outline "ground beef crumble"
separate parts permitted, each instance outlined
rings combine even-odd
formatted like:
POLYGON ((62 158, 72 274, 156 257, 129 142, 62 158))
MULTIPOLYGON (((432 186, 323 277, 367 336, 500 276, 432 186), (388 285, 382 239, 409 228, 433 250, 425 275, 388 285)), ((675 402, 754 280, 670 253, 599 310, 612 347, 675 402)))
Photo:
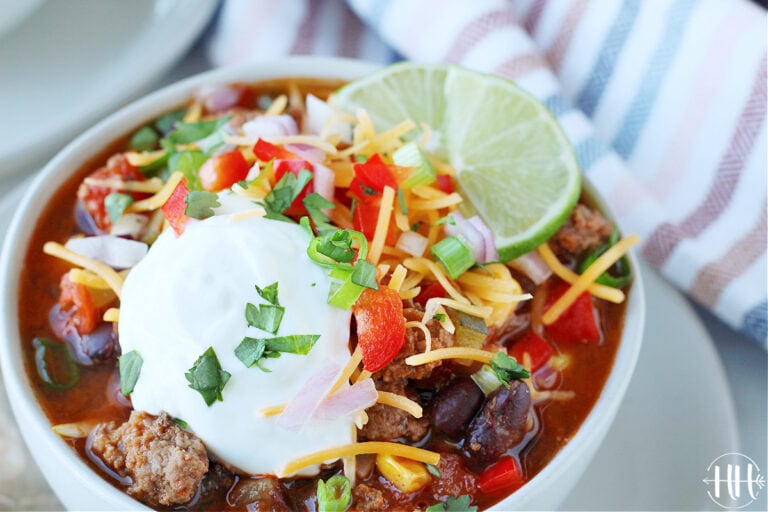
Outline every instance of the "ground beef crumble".
POLYGON ((119 474, 130 478, 132 482, 126 492, 148 504, 168 506, 185 503, 194 498, 202 479, 209 467, 209 461, 202 441, 190 433, 183 430, 165 413, 155 417, 140 411, 133 411, 128 421, 120 425, 113 422, 98 425, 92 434, 91 451, 119 474))
POLYGON ((579 202, 573 209, 570 216, 559 230, 553 237, 550 242, 551 247, 560 260, 567 264, 573 263, 586 251, 594 249, 604 242, 611 233, 613 228, 612 224, 597 211, 579 202))

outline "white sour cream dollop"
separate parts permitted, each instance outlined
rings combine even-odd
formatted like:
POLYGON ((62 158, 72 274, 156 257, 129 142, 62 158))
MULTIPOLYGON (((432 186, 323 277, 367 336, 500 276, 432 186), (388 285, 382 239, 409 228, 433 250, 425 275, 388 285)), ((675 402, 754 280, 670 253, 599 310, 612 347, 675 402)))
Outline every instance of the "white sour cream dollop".
MULTIPOLYGON (((171 230, 166 230, 127 277, 122 292, 119 327, 119 338, 123 354, 135 350, 144 358, 141 372, 131 397, 134 408, 158 415, 162 410, 188 423, 188 428, 201 438, 214 458, 251 474, 275 474, 287 461, 318 450, 353 442, 353 418, 349 416, 331 421, 314 421, 298 432, 283 429, 276 424, 278 416, 261 417, 259 409, 288 402, 312 373, 331 361, 343 366, 350 358, 348 347, 350 313, 326 304, 330 281, 326 270, 311 262, 306 253, 309 235, 298 225, 255 217, 234 221, 226 214, 243 208, 226 204, 217 212, 224 214, 188 224, 183 235, 177 238, 171 230), (308 355, 283 354, 278 358, 262 360, 269 374, 256 367, 246 368, 233 352, 245 336, 264 338, 274 335, 246 325, 245 304, 264 304, 254 285, 264 287, 278 281, 280 304, 286 308, 277 335, 314 334, 321 335, 308 355), (199 392, 190 388, 185 375, 207 348, 212 346, 223 369, 232 375, 223 390, 223 400, 207 406, 199 392)), ((304 469, 301 474, 314 474, 317 467, 304 469)))

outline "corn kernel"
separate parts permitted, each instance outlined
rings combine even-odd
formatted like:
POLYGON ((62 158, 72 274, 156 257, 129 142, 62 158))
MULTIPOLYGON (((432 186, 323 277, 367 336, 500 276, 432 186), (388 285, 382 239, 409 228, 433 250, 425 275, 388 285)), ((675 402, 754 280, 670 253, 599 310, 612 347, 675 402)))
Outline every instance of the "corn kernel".
POLYGON ((413 492, 418 490, 425 486, 430 480, 430 476, 426 468, 423 463, 400 457, 383 454, 378 454, 376 460, 376 465, 380 473, 401 491, 406 492, 413 492))

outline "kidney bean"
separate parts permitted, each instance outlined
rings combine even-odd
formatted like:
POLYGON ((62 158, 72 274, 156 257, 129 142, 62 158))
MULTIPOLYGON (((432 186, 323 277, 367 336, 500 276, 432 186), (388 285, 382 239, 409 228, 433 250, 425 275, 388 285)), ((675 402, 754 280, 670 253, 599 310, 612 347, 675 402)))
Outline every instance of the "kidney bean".
POLYGON ((522 440, 527 430, 527 421, 531 408, 531 401, 528 387, 523 381, 513 381, 508 388, 501 386, 489 395, 481 410, 472 420, 465 441, 464 445, 469 457, 473 462, 485 464, 495 461, 503 454, 522 440))
POLYGON ((462 436, 473 417, 483 402, 483 393, 470 378, 457 378, 439 392, 435 398, 432 410, 432 423, 439 430, 454 438, 458 438, 462 436))

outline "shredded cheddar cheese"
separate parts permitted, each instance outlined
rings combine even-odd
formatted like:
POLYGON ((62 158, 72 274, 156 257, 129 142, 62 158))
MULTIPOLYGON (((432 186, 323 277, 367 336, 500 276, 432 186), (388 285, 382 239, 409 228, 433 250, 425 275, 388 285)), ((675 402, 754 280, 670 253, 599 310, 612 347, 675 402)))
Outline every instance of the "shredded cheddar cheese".
POLYGON ((431 273, 444 289, 448 295, 456 301, 469 305, 470 301, 458 291, 440 267, 434 262, 426 258, 421 257, 419 258, 408 258, 403 261, 403 265, 410 270, 416 271, 424 274, 431 273))
POLYGON ((264 113, 264 115, 279 115, 283 113, 288 104, 288 99, 285 94, 281 94, 281 95, 274 99, 264 113))
MULTIPOLYGON (((539 254, 550 269, 559 277, 570 284, 574 284, 579 277, 579 275, 567 268, 560 262, 547 243, 543 243, 538 249, 539 254)), ((606 300, 613 303, 622 303, 625 299, 625 295, 622 290, 594 282, 589 285, 588 290, 593 296, 606 300)))
POLYGON ((111 322, 115 323, 119 321, 119 312, 120 312, 119 308, 109 308, 104 314, 102 319, 106 322, 111 322))
POLYGON ((489 364, 495 353, 484 350, 466 347, 449 347, 433 350, 427 353, 415 354, 405 359, 406 364, 413 366, 417 366, 446 359, 467 359, 489 364))
POLYGON ((344 367, 337 378, 329 393, 329 395, 338 391, 344 384, 349 382, 351 376, 362 360, 362 353, 361 348, 357 347, 344 367))
POLYGON ((383 192, 378 216, 373 238, 370 245, 368 258, 374 265, 378 263, 382 253, 382 251, 389 228, 395 195, 395 190, 386 185, 383 192))
POLYGON ((407 269, 401 265, 397 265, 390 278, 388 285, 390 289, 397 291, 401 290, 404 281, 407 273, 407 269))
POLYGON ((432 337, 429 330, 423 322, 415 321, 409 321, 405 323, 406 330, 408 328, 417 328, 421 330, 425 338, 425 352, 431 352, 432 337))
POLYGON ((182 121, 186 123, 191 123, 200 121, 202 114, 202 104, 196 101, 189 108, 183 117, 182 121))
POLYGON ((400 409, 407 412, 416 418, 421 418, 423 415, 423 409, 418 403, 403 396, 390 392, 378 391, 378 397, 377 402, 386 405, 400 409))
POLYGON ((123 283, 123 279, 114 269, 103 263, 92 259, 70 250, 56 242, 49 241, 44 244, 42 252, 86 269, 96 274, 106 282, 119 298, 123 283))
POLYGON ((619 241, 594 261, 576 281, 571 286, 542 316, 542 321, 544 325, 549 325, 556 321, 559 317, 578 297, 583 292, 604 272, 619 259, 633 246, 639 242, 639 238, 637 234, 633 234, 619 241))
MULTIPOLYGON (((166 154, 165 150, 155 150, 157 151, 139 152, 135 152, 131 151, 124 153, 124 155, 129 164, 136 167, 141 167, 149 165, 161 158, 166 154)), ((86 178, 86 184, 88 179, 93 179, 91 178, 86 178)))
POLYGON ((181 172, 177 171, 170 175, 164 186, 154 195, 146 199, 132 203, 126 210, 126 212, 138 212, 155 210, 163 206, 175 189, 178 184, 184 179, 184 175, 181 172))
POLYGON ((258 207, 247 210, 231 214, 229 217, 229 222, 236 222, 256 217, 264 217, 266 214, 266 210, 260 206, 256 206, 258 207))
POLYGON ((84 285, 89 288, 97 290, 110 290, 111 288, 107 282, 99 276, 91 271, 80 269, 82 268, 73 268, 68 272, 68 276, 71 282, 84 285))
POLYGON ((442 198, 428 199, 416 199, 411 202, 409 206, 409 210, 417 211, 428 210, 436 210, 453 206, 456 206, 463 201, 462 197, 457 193, 453 193, 442 198))
POLYGON ((456 310, 461 311, 470 315, 485 319, 489 317, 493 312, 493 308, 486 306, 480 306, 462 303, 449 298, 433 297, 428 300, 425 305, 424 319, 422 320, 425 322, 432 318, 437 311, 437 306, 446 306, 456 310))
POLYGON ((406 458, 434 465, 438 465, 440 458, 439 453, 398 443, 390 442, 371 441, 339 446, 323 450, 297 458, 289 462, 278 471, 276 476, 282 478, 290 475, 305 467, 353 455, 372 454, 387 454, 406 458))

